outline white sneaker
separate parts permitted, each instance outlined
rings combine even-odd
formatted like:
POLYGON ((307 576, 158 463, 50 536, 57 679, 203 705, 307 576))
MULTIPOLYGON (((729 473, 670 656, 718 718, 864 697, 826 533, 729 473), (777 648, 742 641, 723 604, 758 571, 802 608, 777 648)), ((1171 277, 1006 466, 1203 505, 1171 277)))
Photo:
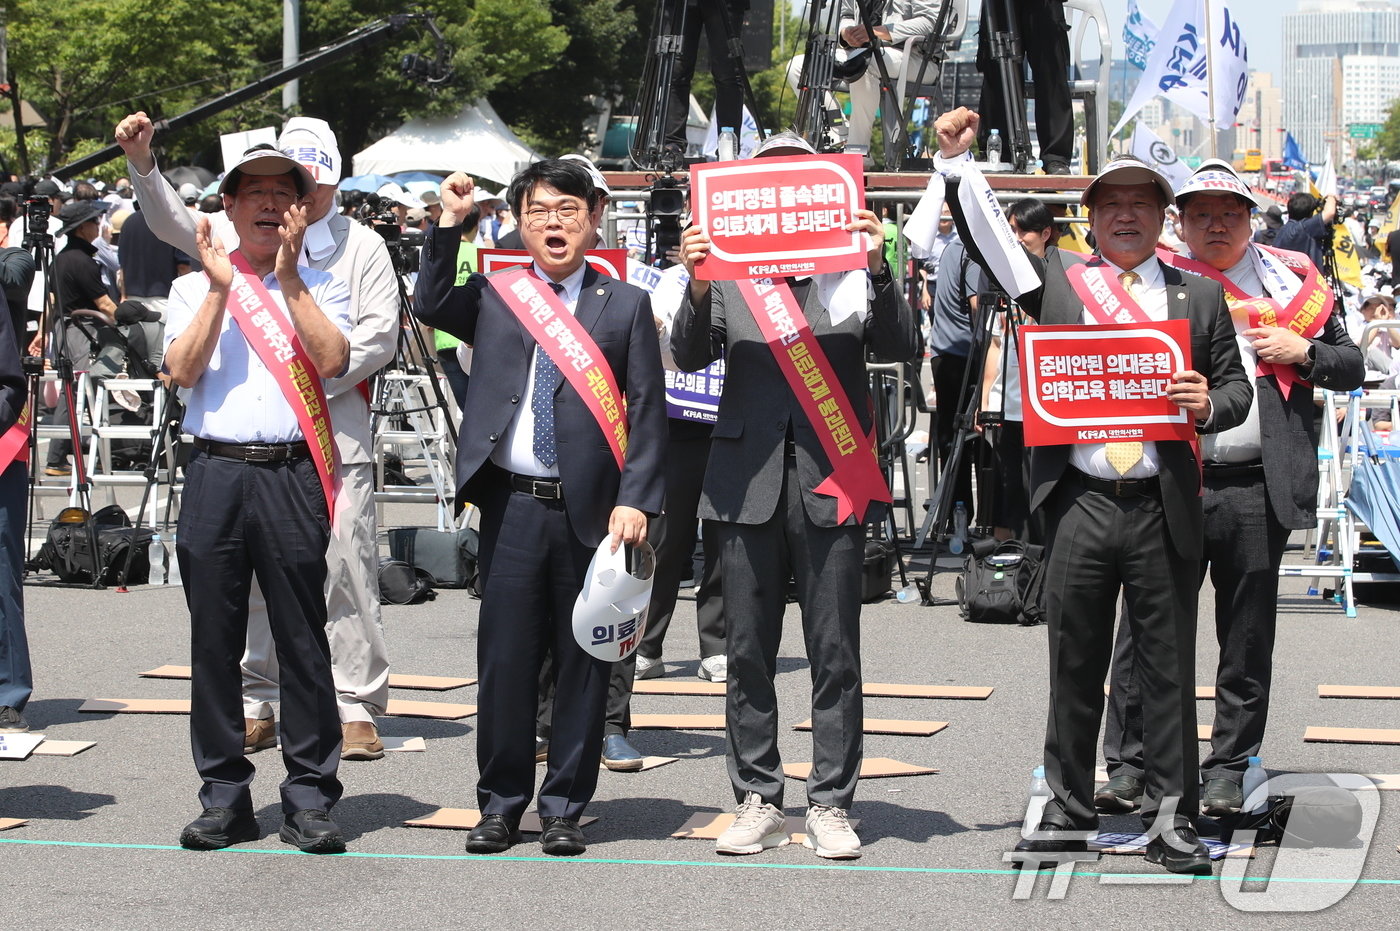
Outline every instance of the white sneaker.
POLYGON ((723 653, 702 658, 696 675, 703 680, 722 683, 727 681, 727 657, 723 653))
POLYGON ((634 679, 638 680, 662 677, 665 672, 662 658, 650 659, 638 653, 636 659, 634 679))
POLYGON ((813 804, 808 810, 805 822, 806 834, 803 844, 808 848, 815 850, 818 856, 833 859, 853 859, 861 857, 861 843, 848 821, 847 812, 843 809, 813 804))
POLYGON ((782 812, 773 805, 764 803, 757 793, 750 792, 736 809, 733 821, 717 840, 716 849, 718 853, 739 855, 758 853, 765 849, 787 845, 791 841, 785 829, 785 818, 782 812))

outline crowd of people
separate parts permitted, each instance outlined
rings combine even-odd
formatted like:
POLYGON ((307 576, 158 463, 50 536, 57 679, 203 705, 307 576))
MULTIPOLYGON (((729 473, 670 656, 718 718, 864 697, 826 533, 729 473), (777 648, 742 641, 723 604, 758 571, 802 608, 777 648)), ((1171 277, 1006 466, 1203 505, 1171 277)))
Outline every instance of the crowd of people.
MULTIPOLYGON (((936 464, 965 442, 954 416, 970 391, 995 460, 995 481, 974 488, 968 455, 953 495, 996 536, 1046 545, 1042 609, 1049 627, 1050 706, 1043 759, 1052 798, 1017 852, 1028 867, 1085 852, 1100 812, 1138 811, 1153 834, 1147 859, 1177 873, 1210 870, 1194 818, 1238 814, 1247 759, 1258 754, 1267 721, 1279 565, 1289 533, 1314 523, 1317 474, 1292 467, 1317 444, 1311 385, 1346 392, 1390 360, 1389 341, 1357 347, 1310 250, 1331 217, 1295 218, 1267 245, 1257 197, 1225 162, 1207 161, 1180 187, 1130 156, 1111 161, 1083 192, 1095 253, 1060 248, 1052 211, 1033 198, 995 209, 969 153, 985 125, 964 108, 939 118, 937 174, 960 180, 906 293, 888 247, 892 222, 855 208, 845 229, 865 237, 864 267, 789 279, 709 282, 695 272, 712 248, 705 228, 685 228, 671 268, 636 267, 620 282, 591 267, 613 191, 582 156, 541 160, 520 171, 500 198, 459 172, 425 197, 396 190, 341 197, 342 162, 334 130, 320 119, 291 118, 274 145, 253 146, 221 178, 215 202, 171 185, 158 171, 147 114, 134 112, 115 127, 129 173, 110 193, 79 184, 68 201, 51 181, 0 196, 0 214, 14 218, 0 263, 15 353, 0 353, 0 428, 24 427, 21 350, 94 359, 101 341, 54 345, 51 325, 25 341, 32 272, 12 194, 50 198, 57 258, 37 293, 56 292, 55 316, 98 315, 123 334, 123 357, 99 378, 156 368, 180 389, 192 442, 175 550, 191 619, 192 743, 201 812, 179 835, 185 848, 216 849, 259 837, 250 794, 254 754, 282 742, 282 840, 310 853, 345 850, 344 834, 329 815, 341 795, 338 765, 384 755, 374 719, 386 709, 389 665, 379 612, 370 410, 363 384, 392 360, 399 323, 398 277, 383 238, 359 219, 424 231, 412 305, 444 366, 461 419, 455 473, 457 503, 480 509, 477 794, 481 817, 465 842, 470 853, 501 853, 520 841, 521 815, 536 801, 546 854, 570 856, 587 850, 580 820, 596 788, 599 767, 635 772, 643 758, 629 740, 632 682, 663 673, 663 640, 699 534, 705 555, 698 598, 702 678, 726 683, 728 772, 737 807, 715 850, 741 856, 786 844, 774 681, 786 601, 795 593, 812 677, 813 766, 806 782, 806 842, 821 858, 856 859, 863 848, 849 816, 862 759, 861 580, 866 525, 884 513, 879 499, 846 508, 831 491, 846 480, 827 440, 833 410, 865 437, 873 428, 865 361, 934 359, 936 464), (1188 369, 1173 373, 1167 395, 1201 433, 1200 447, 1182 440, 1024 446, 1015 327, 1030 322, 1071 326, 1104 323, 1103 291, 1113 292, 1118 321, 1189 321, 1188 369), (635 654, 613 664, 587 653, 573 637, 572 612, 594 550, 652 544, 657 554, 651 622, 635 654), (1198 762, 1193 704, 1197 592, 1209 573, 1220 649, 1214 735, 1206 761, 1198 762), (662 371, 693 372, 723 362, 723 394, 711 423, 668 413, 662 371), (801 376, 766 321, 780 310, 811 363, 801 376), (527 265, 483 276, 478 247, 522 248, 527 265), (818 417, 793 386, 819 376, 831 396, 818 417), (1107 781, 1092 778, 1108 677, 1107 781), (1312 326, 1286 325, 1302 304, 1326 304, 1312 326), (978 312, 985 300, 1004 302, 1003 315, 978 312)), ((0 534, 8 547, 0 584, 0 732, 21 730, 32 681, 24 641, 21 589, 24 455, 0 472, 0 534)), ((813 154, 801 136, 779 132, 754 157, 813 154)), ((1393 317, 1394 299, 1376 293, 1356 310, 1365 320, 1393 317)), ((71 450, 52 440, 45 472, 63 476, 71 450)))

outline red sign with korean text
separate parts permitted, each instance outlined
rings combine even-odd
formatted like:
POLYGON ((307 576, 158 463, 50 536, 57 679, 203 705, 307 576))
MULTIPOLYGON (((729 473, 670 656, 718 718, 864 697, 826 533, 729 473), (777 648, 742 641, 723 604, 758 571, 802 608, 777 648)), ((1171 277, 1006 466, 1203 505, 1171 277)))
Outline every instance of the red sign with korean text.
MULTIPOLYGON (((528 266, 533 262, 530 254, 524 250, 492 249, 478 249, 479 271, 484 274, 506 268, 521 266, 528 266)), ((586 252, 586 261, 598 272, 619 281, 627 281, 626 258, 626 249, 599 249, 586 252)))
POLYGON ((698 280, 730 280, 807 275, 855 270, 867 263, 865 233, 846 230, 864 199, 861 155, 805 155, 698 164, 691 169, 692 203, 696 221, 710 237, 711 253, 694 268, 698 280))
POLYGON ((1019 329, 1025 445, 1030 446, 1124 441, 1195 440, 1194 416, 1168 399, 1167 390, 1175 373, 1189 370, 1190 323, 1183 319, 1152 323, 1053 326, 1027 325, 1019 329))

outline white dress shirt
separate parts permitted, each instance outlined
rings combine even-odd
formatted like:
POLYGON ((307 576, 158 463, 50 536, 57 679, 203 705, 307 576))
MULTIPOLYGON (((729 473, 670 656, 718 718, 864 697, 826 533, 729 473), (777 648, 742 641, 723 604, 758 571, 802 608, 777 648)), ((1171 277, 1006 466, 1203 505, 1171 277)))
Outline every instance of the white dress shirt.
MULTIPOLYGON (((296 414, 285 398, 272 373, 265 366, 227 311, 222 316, 220 335, 208 365, 193 387, 181 391, 186 407, 184 429, 196 437, 223 443, 285 443, 304 439, 296 414)), ((171 288, 164 342, 166 349, 189 327, 209 291, 209 280, 203 272, 194 272, 176 279, 171 288)), ((350 333, 350 292, 345 282, 329 273, 301 265, 298 270, 313 300, 342 333, 350 333)), ((275 272, 262 280, 282 314, 285 331, 292 333, 292 323, 275 272)))
MULTIPOLYGON (((523 393, 513 418, 490 456, 493 462, 507 471, 523 475, 541 477, 559 477, 558 465, 547 466, 536 457, 533 450, 534 423, 535 419, 532 409, 537 353, 532 349, 523 393)), ((558 295, 570 314, 574 314, 581 291, 583 278, 588 267, 585 262, 581 267, 562 281, 563 291, 558 295)), ((535 265, 533 269, 535 275, 543 281, 546 288, 550 279, 535 265)))

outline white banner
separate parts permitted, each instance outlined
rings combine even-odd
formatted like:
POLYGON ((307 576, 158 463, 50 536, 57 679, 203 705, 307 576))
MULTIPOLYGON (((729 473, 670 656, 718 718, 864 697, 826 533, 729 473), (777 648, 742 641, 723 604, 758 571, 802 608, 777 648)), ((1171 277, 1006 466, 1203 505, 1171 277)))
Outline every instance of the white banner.
POLYGON ((1179 160, 1173 148, 1165 142, 1151 130, 1138 121, 1132 135, 1131 154, 1154 167, 1166 177, 1174 189, 1180 189, 1191 174, 1191 169, 1179 160))
POLYGON ((1176 0, 1168 17, 1158 34, 1143 75, 1122 116, 1110 135, 1116 135, 1139 110, 1156 95, 1188 110, 1221 130, 1231 129, 1243 102, 1247 87, 1247 47, 1238 22, 1224 0, 1176 0))

